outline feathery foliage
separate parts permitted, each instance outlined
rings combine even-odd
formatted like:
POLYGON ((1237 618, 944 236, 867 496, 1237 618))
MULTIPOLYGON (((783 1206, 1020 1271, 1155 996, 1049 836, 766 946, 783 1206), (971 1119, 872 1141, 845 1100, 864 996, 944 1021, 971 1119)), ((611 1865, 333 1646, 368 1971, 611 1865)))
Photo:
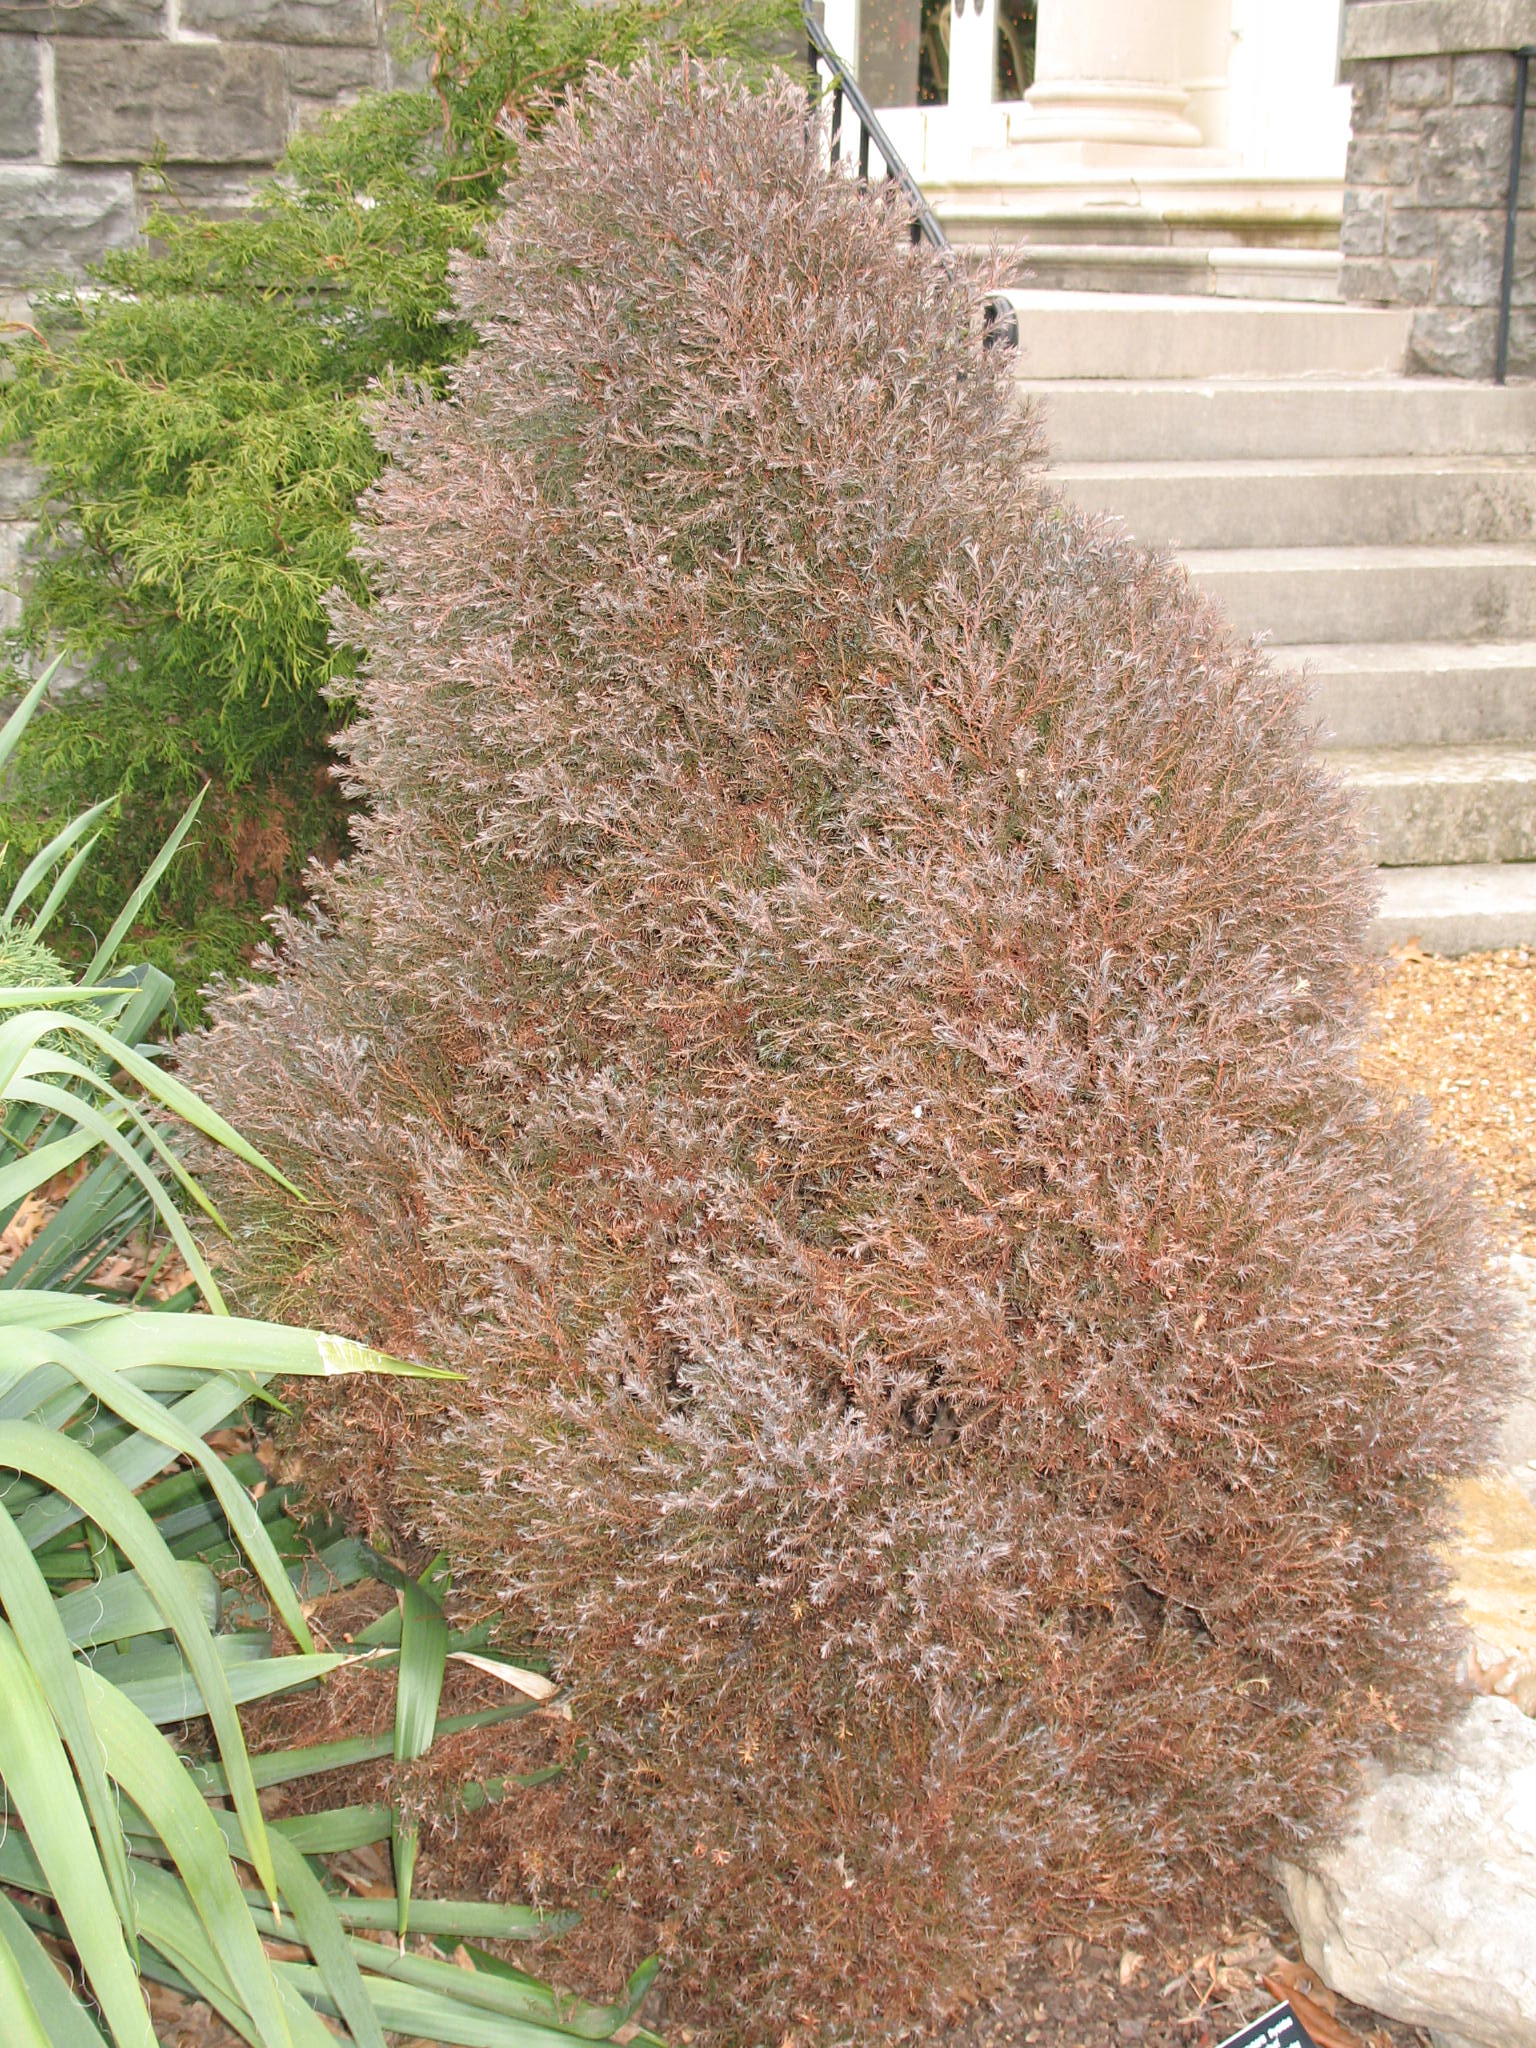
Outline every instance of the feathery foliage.
MULTIPOLYGON (((1299 686, 1242 643, 1177 568, 1061 504, 1023 460, 1032 440, 963 278, 907 246, 894 214, 819 166, 792 83, 753 97, 712 69, 600 77, 532 146, 485 258, 460 265, 458 306, 481 340, 442 398, 403 394, 381 413, 391 465, 369 498, 359 549, 380 601, 341 622, 369 651, 347 758, 369 805, 358 854, 327 886, 317 922, 288 921, 275 983, 223 998, 193 1061, 315 1198, 301 1243, 230 1254, 237 1292, 462 1372, 444 1407, 351 1389, 312 1402, 297 1439, 322 1496, 445 1550, 554 1649, 594 1743, 589 1795, 621 1865, 609 1940, 652 1928, 694 2007, 740 2037, 870 2039, 937 2015, 998 1971, 1012 1943, 1228 1893, 1331 1813, 1362 1752, 1433 1726, 1448 1697, 1442 1479, 1479 1455, 1502 1384, 1473 1211, 1447 1160, 1359 1080, 1370 874, 1348 799, 1309 750, 1299 686)), ((266 1204, 224 1176, 248 1224, 266 1204)))
MULTIPOLYGON (((415 1581, 340 1531, 318 1552, 253 1454, 229 1455, 228 1439, 277 1377, 376 1374, 442 1378, 352 1342, 229 1316, 175 1202, 177 1190, 217 1217, 160 1128, 166 1114, 281 1184, 262 1156, 145 1053, 171 990, 153 967, 115 973, 105 945, 82 980, 68 983, 43 934, 82 869, 70 849, 89 842, 89 813, 19 885, 1 920, 0 1071, 0 1231, 67 1175, 79 1180, 38 1229, 10 1235, 0 1267, 0 1789, 0 2003, 7 2042, 34 2048, 101 2048, 95 2016, 116 2048, 154 2048, 146 1982, 203 1998, 256 2048, 383 2048, 385 2030, 486 2048, 572 2048, 632 2026, 656 1966, 643 1964, 614 2005, 595 2007, 482 1953, 469 1973, 447 1958, 459 1940, 545 1940, 570 1922, 517 1904, 411 1898, 418 1814, 400 1799, 269 1820, 259 1797, 388 1753, 415 1759, 441 1734, 498 1725, 537 1709, 557 1688, 500 1656, 488 1629, 450 1630, 437 1571, 415 1581), (398 1671, 394 1731, 249 1755, 237 1707, 303 1691, 357 1664, 398 1671), (194 1283, 170 1302, 127 1297, 104 1263, 143 1225, 187 1257, 194 1283), (341 1652, 317 1651, 307 1603, 371 1577, 397 1589, 400 1600, 341 1652), (392 1847, 396 1896, 358 1906, 320 1858, 380 1842, 392 1847), (507 1704, 438 1721, 445 1662, 464 1653, 511 1689, 507 1704), (60 1974, 39 1933, 74 1953, 91 2005, 60 1974), (192 1723, 209 1736, 190 1745, 159 1732, 192 1723), (431 1933, 439 1955, 404 1948, 416 1932, 431 1933), (224 1582, 243 1568, 250 1587, 229 1600, 224 1582), (173 1313, 200 1300, 211 1315, 173 1313)), ((453 1788, 465 1813, 521 1794, 527 1780, 510 1777, 453 1788)), ((0 731, 0 769, 20 742, 47 676, 0 731)))
POLYGON ((178 206, 173 188, 150 223, 150 244, 107 257, 90 292, 54 295, 13 340, 11 378, 0 382, 0 443, 24 441, 42 470, 41 518, 20 631, 31 653, 61 645, 84 670, 84 682, 34 726, 0 806, 0 838, 23 863, 84 800, 119 797, 113 840, 73 898, 76 920, 103 922, 196 789, 209 785, 199 831, 162 895, 140 950, 189 991, 246 958, 273 903, 292 901, 310 857, 334 857, 346 840, 346 805, 330 774, 329 734, 349 716, 355 651, 330 639, 324 601, 334 586, 362 599, 367 586, 348 550, 356 499, 380 468, 360 403, 371 380, 436 379, 467 345, 467 328, 448 316, 450 254, 478 242, 527 130, 592 60, 621 67, 658 39, 760 61, 783 46, 788 0, 416 0, 413 29, 432 52, 432 89, 372 97, 298 137, 252 213, 215 221, 178 206))

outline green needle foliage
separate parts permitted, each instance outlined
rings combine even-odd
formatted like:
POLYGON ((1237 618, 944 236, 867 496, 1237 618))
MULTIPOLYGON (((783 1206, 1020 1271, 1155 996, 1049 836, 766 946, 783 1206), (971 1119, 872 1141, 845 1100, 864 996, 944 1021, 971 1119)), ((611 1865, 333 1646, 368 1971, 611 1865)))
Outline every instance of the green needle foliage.
POLYGON ((353 510, 382 464, 363 417, 369 385, 439 379, 469 343, 467 324, 451 315, 448 276, 454 250, 476 247, 525 134, 594 61, 622 69, 658 40, 758 64, 791 51, 795 9, 785 0, 623 0, 596 9, 571 0, 417 0, 411 27, 431 53, 431 88, 372 97, 298 138, 250 214, 214 222, 182 208, 168 185, 147 246, 106 258, 91 291, 54 294, 14 338, 12 377, 0 384, 0 444, 26 444, 43 473, 41 523, 15 658, 62 645, 87 679, 34 725, 0 803, 0 837, 16 870, 86 801, 120 796, 111 844, 76 890, 64 948, 88 946, 193 794, 208 786, 199 829, 140 939, 140 951, 190 991, 247 957, 266 911, 293 898, 310 857, 333 858, 345 842, 346 800, 330 773, 329 735, 350 717, 354 651, 333 643, 325 602, 334 587, 365 601, 365 575, 350 557, 353 510))

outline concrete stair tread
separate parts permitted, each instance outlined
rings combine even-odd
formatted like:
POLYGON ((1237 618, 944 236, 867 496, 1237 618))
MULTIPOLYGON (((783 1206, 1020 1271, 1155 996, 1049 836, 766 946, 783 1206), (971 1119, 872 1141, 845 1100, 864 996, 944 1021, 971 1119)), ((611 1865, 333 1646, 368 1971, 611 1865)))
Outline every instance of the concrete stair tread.
POLYGON ((1324 750, 1328 762, 1354 785, 1364 788, 1383 788, 1398 784, 1489 785, 1497 784, 1536 785, 1536 744, 1513 744, 1457 747, 1441 746, 1324 750))
POLYGON ((1351 639, 1424 641, 1429 638, 1524 641, 1536 638, 1536 540, 1351 546, 1183 549, 1176 555, 1203 591, 1223 607, 1239 633, 1263 637, 1274 647, 1351 639))
POLYGON ((1150 292, 1208 303, 1259 298, 1314 305, 1339 305, 1340 261, 1337 218, 1319 218, 1303 231, 1322 238, 1329 246, 1218 245, 1167 238, 1184 230, 1170 221, 1163 236, 1152 241, 1125 239, 1126 220, 1104 224, 1121 230, 1118 239, 1083 231, 1082 217, 1054 217, 1049 213, 1021 213, 1015 203, 983 195, 934 198, 935 210, 954 243, 993 244, 1001 237, 1009 244, 1010 269, 1030 286, 1043 290, 1082 290, 1106 297, 1150 292))
POLYGON ((1196 549, 1179 551, 1179 559, 1195 578, 1239 569, 1250 574, 1295 571, 1339 571, 1370 574, 1402 569, 1413 571, 1536 567, 1536 542, 1455 543, 1275 548, 1196 549))
POLYGON ((1416 940, 1430 950, 1447 954, 1529 945, 1536 937, 1536 861, 1530 862, 1396 868, 1381 871, 1382 894, 1372 934, 1373 944, 1382 951, 1416 940))
POLYGON ((1536 942, 1536 383, 1504 387, 1400 375, 1392 329, 1351 324, 1349 307, 1182 297, 1182 278, 1137 309, 1109 293, 1011 294, 1022 336, 1015 388, 1036 405, 1055 459, 1047 477, 1066 500, 1171 553, 1242 634, 1258 636, 1272 659, 1306 676, 1321 755, 1350 788, 1382 874, 1384 896, 1373 942, 1384 947, 1416 938, 1440 953, 1536 942))
POLYGON ((1382 642, 1295 644, 1276 651, 1286 664, 1320 676, 1457 675, 1536 669, 1536 639, 1501 642, 1382 642))
POLYGON ((1018 328, 1017 373, 1032 378, 1175 380, 1284 376, 1328 370, 1347 375, 1389 375, 1404 370, 1411 315, 1402 311, 1281 299, 1222 297, 1209 294, 1012 289, 992 295, 1011 304, 1018 328))
POLYGON ((1143 376, 1108 379, 1089 377, 1042 378, 1032 375, 1021 361, 1013 378, 1017 388, 1030 395, 1084 394, 1103 398, 1107 390, 1130 397, 1167 394, 1171 387, 1195 394, 1215 392, 1227 397, 1246 386, 1249 397, 1283 401, 1289 397, 1333 394, 1345 399, 1366 394, 1374 398, 1400 398, 1412 403, 1423 399, 1518 404, 1523 400, 1536 402, 1536 380, 1513 380, 1504 386, 1392 373, 1351 374, 1323 368, 1315 372, 1257 378, 1202 376, 1174 380, 1143 376))
POLYGON ((1048 474, 1052 480, 1112 481, 1118 479, 1137 482, 1162 479, 1260 482, 1271 479, 1324 480, 1359 477, 1420 479, 1446 477, 1473 480, 1486 476, 1517 476, 1536 470, 1536 453, 1513 456, 1473 453, 1417 455, 1401 454, 1337 456, 1305 455, 1288 457, 1222 456, 1191 459, 1071 459, 1051 463, 1048 474))
POLYGON ((1052 378, 1015 374, 1015 390, 1039 409, 1049 445, 1058 461, 1273 459, 1506 454, 1536 446, 1536 384, 1485 385, 1442 379, 1324 373, 1314 375, 1176 379, 1052 378))

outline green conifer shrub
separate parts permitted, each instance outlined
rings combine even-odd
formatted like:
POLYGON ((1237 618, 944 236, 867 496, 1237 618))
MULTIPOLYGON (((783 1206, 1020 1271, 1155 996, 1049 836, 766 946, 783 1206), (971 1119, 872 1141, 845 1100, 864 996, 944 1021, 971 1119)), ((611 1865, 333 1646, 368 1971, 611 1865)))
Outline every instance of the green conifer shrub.
POLYGON ((906 243, 895 214, 819 168, 795 84, 751 97, 715 69, 603 77, 531 147, 484 259, 460 261, 457 303, 481 339, 443 396, 398 394, 380 415, 390 465, 368 500, 359 560, 379 599, 339 625, 368 649, 346 751, 367 821, 312 921, 287 920, 274 983, 222 998, 190 1064, 312 1195, 301 1238, 275 1238, 260 1188, 222 1190, 239 1217, 232 1281, 245 1298, 462 1371, 448 1403, 350 1387, 308 1408, 297 1441, 316 1492, 375 1527, 448 1553, 555 1650, 591 1740, 584 1821, 613 1852, 607 1892, 672 1958, 685 2012, 735 2039, 876 2038, 925 2024, 995 1976, 1013 1943, 1224 1901, 1331 1816, 1371 1747, 1433 1728, 1447 1701, 1443 1480, 1479 1456, 1504 1382, 1467 1194, 1418 1122, 1375 1101, 1359 1079, 1370 875, 1348 800, 1308 748, 1300 686, 1242 643, 1178 569, 1063 505, 1022 457, 1034 444, 963 280, 906 243))
POLYGON ((526 131, 591 60, 621 67, 657 39, 745 57, 783 47, 793 0, 619 0, 595 9, 576 0, 416 0, 413 27, 432 55, 432 89, 373 96, 299 137, 250 214, 213 220, 178 205, 173 187, 149 224, 149 244, 105 258, 89 291, 55 294, 8 341, 9 377, 0 379, 0 444, 25 444, 41 469, 41 526, 26 592, 20 652, 65 647, 83 671, 83 686, 34 723, 0 806, 8 878, 85 802, 120 793, 120 820, 71 909, 84 926, 103 926, 197 788, 210 783, 200 829, 158 903, 139 950, 175 975, 195 1016, 200 984, 246 959, 274 902, 293 900, 310 857, 334 858, 345 843, 347 806, 333 779, 329 734, 350 715, 354 651, 329 639, 324 599, 335 585, 363 600, 367 587, 348 553, 357 497, 380 467, 361 409, 371 381, 436 377, 467 345, 468 329, 449 316, 448 262, 454 249, 477 244, 526 131))

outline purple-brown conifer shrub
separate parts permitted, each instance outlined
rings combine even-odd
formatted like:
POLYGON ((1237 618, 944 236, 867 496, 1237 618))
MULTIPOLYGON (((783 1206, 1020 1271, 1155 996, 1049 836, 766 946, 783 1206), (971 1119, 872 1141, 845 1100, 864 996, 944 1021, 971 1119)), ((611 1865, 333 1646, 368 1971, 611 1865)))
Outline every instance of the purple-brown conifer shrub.
POLYGON ((1004 358, 980 350, 973 292, 809 152, 798 85, 755 97, 698 68, 603 82, 530 148, 487 259, 463 264, 458 290, 483 339, 447 399, 392 402, 382 428, 392 461, 359 544, 380 600, 344 624, 368 649, 362 717, 344 742, 368 821, 316 924, 288 924, 275 984, 227 997, 194 1060, 201 1079, 315 1196, 301 1229, 246 1188, 234 1265, 246 1299, 458 1368, 460 1388, 357 1384, 307 1414, 300 1443, 316 1491, 403 1538, 439 1547, 555 1650, 593 1748, 572 1795, 615 1866, 590 1937, 663 1942, 681 1974, 681 2007, 747 2039, 888 2034, 987 1983, 1011 1942, 1210 1897, 1327 1818, 1368 1746, 1433 1726, 1445 1694, 1441 1481, 1477 1455, 1500 1389, 1472 1211, 1444 1159, 1360 1083, 1368 872, 1348 804, 1309 752, 1297 688, 1241 643, 1178 570, 1063 506, 1041 482, 1004 358))

